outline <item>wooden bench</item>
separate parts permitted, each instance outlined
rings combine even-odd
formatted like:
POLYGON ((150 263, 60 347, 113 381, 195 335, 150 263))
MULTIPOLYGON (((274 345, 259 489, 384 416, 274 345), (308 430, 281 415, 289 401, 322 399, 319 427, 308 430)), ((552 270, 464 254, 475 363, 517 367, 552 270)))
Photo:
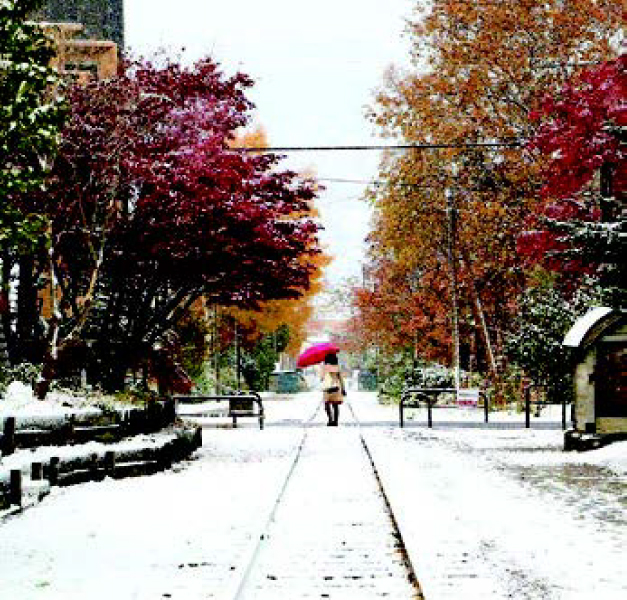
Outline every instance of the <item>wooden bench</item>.
MULTIPOLYGON (((172 397, 176 403, 195 404, 209 402, 228 402, 228 415, 233 421, 233 426, 237 428, 237 419, 241 417, 251 417, 258 418, 260 430, 264 428, 264 421, 265 417, 263 403, 260 395, 256 392, 246 392, 248 393, 236 394, 212 395, 177 395, 172 397)), ((189 416, 211 416, 211 411, 207 411, 206 413, 199 412, 189 416)))

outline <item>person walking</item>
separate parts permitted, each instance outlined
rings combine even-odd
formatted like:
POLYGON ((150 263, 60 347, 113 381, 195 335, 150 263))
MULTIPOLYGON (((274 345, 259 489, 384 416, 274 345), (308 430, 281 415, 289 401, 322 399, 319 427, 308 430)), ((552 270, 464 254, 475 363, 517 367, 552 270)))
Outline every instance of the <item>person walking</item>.
POLYGON ((337 354, 330 353, 325 356, 323 368, 323 381, 322 385, 323 391, 323 398, 325 409, 328 419, 327 426, 338 426, 339 414, 339 409, 346 392, 344 381, 339 368, 337 354))

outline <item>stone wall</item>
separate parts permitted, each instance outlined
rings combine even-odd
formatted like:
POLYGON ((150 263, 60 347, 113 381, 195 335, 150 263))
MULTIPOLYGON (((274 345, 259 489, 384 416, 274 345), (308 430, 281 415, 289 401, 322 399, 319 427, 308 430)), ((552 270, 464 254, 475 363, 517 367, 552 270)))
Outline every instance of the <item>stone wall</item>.
POLYGON ((585 431, 587 424, 595 424, 595 401, 594 384, 591 377, 594 372, 596 360, 596 353, 593 347, 586 355, 585 359, 577 365, 575 373, 575 392, 576 396, 575 411, 576 428, 581 431, 585 431))

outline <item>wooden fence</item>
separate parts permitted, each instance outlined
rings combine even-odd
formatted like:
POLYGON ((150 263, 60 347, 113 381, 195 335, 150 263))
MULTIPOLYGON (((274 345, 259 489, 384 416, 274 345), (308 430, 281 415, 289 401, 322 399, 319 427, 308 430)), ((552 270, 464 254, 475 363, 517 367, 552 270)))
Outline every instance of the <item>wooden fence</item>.
POLYGON ((5 456, 11 454, 18 448, 30 448, 42 446, 75 444, 93 441, 114 442, 133 435, 153 433, 174 423, 176 416, 174 400, 148 402, 145 407, 85 414, 77 413, 54 417, 32 417, 20 419, 15 417, 5 417, 0 434, 0 453, 5 456))
POLYGON ((160 446, 107 450, 69 457, 52 456, 45 462, 33 462, 28 466, 4 472, 0 471, 0 510, 8 509, 11 505, 21 506, 25 485, 38 481, 47 480, 49 486, 67 486, 92 481, 101 481, 108 477, 117 479, 151 474, 170 468, 173 464, 191 455, 202 444, 202 431, 200 427, 192 428, 187 427, 176 429, 173 435, 160 446))
POLYGON ((105 444, 102 451, 80 455, 80 450, 73 456, 64 457, 51 455, 45 462, 34 462, 19 469, 2 470, 2 463, 0 459, 0 510, 21 506, 26 488, 37 488, 43 496, 50 486, 63 486, 92 481, 100 481, 108 477, 119 478, 149 474, 169 468, 174 463, 191 455, 202 444, 202 432, 201 427, 175 426, 171 436, 167 436, 163 444, 158 446, 127 448, 117 446, 115 450, 106 450, 106 444, 137 435, 154 433, 174 424, 176 416, 174 401, 167 400, 148 403, 145 408, 94 415, 71 415, 62 417, 31 419, 20 421, 14 417, 5 418, 0 439, 0 450, 3 456, 11 455, 17 448, 32 448, 42 446, 61 446, 69 444, 83 444, 90 441, 99 441, 105 444))

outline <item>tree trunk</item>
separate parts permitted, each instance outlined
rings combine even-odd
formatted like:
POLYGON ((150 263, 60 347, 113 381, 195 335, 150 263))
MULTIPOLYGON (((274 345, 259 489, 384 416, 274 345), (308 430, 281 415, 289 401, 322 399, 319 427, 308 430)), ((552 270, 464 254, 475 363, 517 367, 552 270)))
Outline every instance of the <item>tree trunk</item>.
POLYGON ((486 349, 486 354, 488 359, 488 363, 492 376, 495 381, 498 379, 498 369, 489 333, 481 300, 477 290, 472 272, 472 268, 467 250, 463 247, 461 250, 462 258, 468 274, 468 280, 470 284, 470 290, 472 298, 472 306, 474 315, 479 325, 479 330, 486 349))
POLYGON ((95 345, 93 355, 97 357, 97 361, 91 365, 90 374, 90 378, 97 377, 97 381, 105 392, 110 393, 121 391, 125 388, 125 380, 126 374, 131 367, 130 358, 135 353, 129 348, 133 346, 130 342, 127 349, 122 343, 111 344, 99 342, 95 345))
POLYGON ((11 326, 11 313, 9 301, 10 279, 10 274, 12 269, 13 263, 11 256, 5 245, 2 245, 0 261, 2 262, 0 274, 1 279, 0 288, 0 326, 5 343, 5 351, 1 358, 2 362, 7 365, 11 363, 13 344, 13 332, 11 326))
POLYGON ((19 267, 18 299, 17 304, 18 309, 17 318, 16 335, 18 343, 18 360, 35 363, 42 359, 38 354, 36 346, 36 333, 38 317, 37 296, 34 274, 34 257, 28 254, 20 256, 18 261, 19 267))

